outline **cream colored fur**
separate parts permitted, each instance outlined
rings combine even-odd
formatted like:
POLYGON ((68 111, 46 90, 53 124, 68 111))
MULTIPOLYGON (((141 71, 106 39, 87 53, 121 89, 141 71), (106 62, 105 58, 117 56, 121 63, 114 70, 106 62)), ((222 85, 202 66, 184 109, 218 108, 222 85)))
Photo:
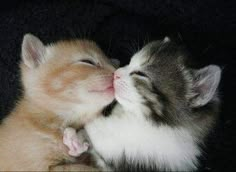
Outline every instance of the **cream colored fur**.
MULTIPOLYGON (((114 69, 106 57, 96 44, 92 42, 84 40, 62 41, 46 46, 37 38, 32 35, 28 34, 24 37, 22 48, 22 58, 21 69, 24 92, 13 111, 5 118, 0 126, 0 171, 48 171, 50 167, 68 162, 72 163, 76 162, 76 159, 68 155, 68 148, 62 143, 63 131, 66 127, 71 126, 79 128, 99 115, 103 107, 111 102, 114 98, 113 90, 109 88, 112 84, 113 78, 112 74, 114 69)), ((74 170, 83 170, 88 167, 76 165, 71 165, 67 167, 60 166, 50 169, 63 171, 74 170)))

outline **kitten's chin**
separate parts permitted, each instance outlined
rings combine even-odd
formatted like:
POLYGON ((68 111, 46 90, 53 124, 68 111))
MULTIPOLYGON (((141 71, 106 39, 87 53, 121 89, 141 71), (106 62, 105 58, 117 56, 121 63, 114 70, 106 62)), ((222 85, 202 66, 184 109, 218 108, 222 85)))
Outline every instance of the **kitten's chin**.
POLYGON ((111 103, 115 98, 114 92, 114 88, 113 87, 111 88, 107 88, 106 90, 102 91, 90 92, 90 102, 98 105, 99 103, 101 106, 105 106, 111 103))
POLYGON ((119 104, 120 104, 124 107, 126 108, 124 109, 132 109, 134 105, 134 103, 126 97, 121 95, 116 92, 115 93, 115 98, 119 104))
POLYGON ((97 97, 100 103, 102 101, 108 102, 106 101, 110 102, 109 103, 113 101, 115 97, 114 89, 113 87, 109 87, 103 90, 97 91, 90 91, 89 93, 91 94, 92 98, 93 98, 97 97))

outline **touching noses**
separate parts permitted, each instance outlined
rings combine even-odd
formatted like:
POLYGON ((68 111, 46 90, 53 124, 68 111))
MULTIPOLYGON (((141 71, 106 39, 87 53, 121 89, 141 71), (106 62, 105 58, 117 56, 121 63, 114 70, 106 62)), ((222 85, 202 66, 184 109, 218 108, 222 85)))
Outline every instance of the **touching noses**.
POLYGON ((120 79, 120 76, 118 72, 115 72, 113 76, 114 78, 114 80, 116 80, 120 79))

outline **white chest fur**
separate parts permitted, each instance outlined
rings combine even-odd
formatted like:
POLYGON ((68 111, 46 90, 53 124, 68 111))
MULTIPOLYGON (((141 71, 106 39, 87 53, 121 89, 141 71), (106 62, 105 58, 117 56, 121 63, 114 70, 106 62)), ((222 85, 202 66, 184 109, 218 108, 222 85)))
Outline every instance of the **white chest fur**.
POLYGON ((86 129, 96 151, 106 160, 113 160, 114 162, 118 162, 125 152, 125 157, 133 163, 139 163, 151 167, 155 166, 159 169, 163 169, 176 171, 179 170, 183 171, 194 170, 197 164, 197 156, 200 155, 200 150, 193 138, 188 131, 183 128, 172 128, 168 126, 154 126, 151 122, 133 115, 124 115, 120 116, 115 114, 108 118, 100 118, 87 126, 86 129))

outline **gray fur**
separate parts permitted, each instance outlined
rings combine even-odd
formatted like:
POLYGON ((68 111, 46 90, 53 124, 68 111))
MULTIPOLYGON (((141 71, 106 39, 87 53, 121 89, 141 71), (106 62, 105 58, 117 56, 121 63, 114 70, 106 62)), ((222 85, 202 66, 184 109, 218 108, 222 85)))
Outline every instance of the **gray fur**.
POLYGON ((174 42, 165 39, 164 41, 158 41, 152 42, 145 46, 141 51, 145 51, 145 58, 149 58, 148 63, 142 65, 142 72, 146 74, 152 86, 149 86, 138 78, 134 78, 136 86, 140 93, 146 100, 145 104, 153 111, 152 115, 158 116, 151 119, 156 119, 156 122, 163 122, 175 126, 185 125, 197 135, 200 135, 202 139, 214 123, 218 113, 220 102, 218 96, 217 87, 218 89, 221 73, 221 69, 215 65, 210 65, 200 69, 192 69, 187 67, 185 62, 188 57, 188 53, 182 45, 178 45, 174 42), (153 97, 156 99, 151 99, 148 97, 153 97))
MULTIPOLYGON (((197 158, 201 152, 199 146, 204 143, 204 139, 213 127, 218 114, 220 103, 217 90, 219 84, 221 72, 220 68, 214 65, 208 66, 202 69, 191 69, 186 65, 186 61, 188 54, 184 47, 175 43, 167 38, 165 40, 152 42, 145 46, 140 52, 142 58, 138 71, 131 71, 130 76, 134 84, 134 88, 142 101, 138 105, 137 100, 132 100, 137 109, 127 110, 128 107, 118 101, 105 109, 106 115, 99 120, 97 124, 101 126, 100 131, 111 136, 115 132, 122 130, 122 126, 118 129, 112 127, 108 130, 104 127, 116 122, 123 118, 125 123, 127 122, 124 116, 128 115, 135 120, 135 114, 137 110, 146 118, 141 118, 148 121, 148 125, 153 127, 153 130, 159 130, 157 126, 165 126, 174 131, 183 128, 188 131, 193 139, 193 146, 197 145, 196 152, 187 159, 182 162, 184 168, 180 167, 178 168, 170 167, 169 161, 158 161, 158 156, 162 156, 157 153, 156 157, 149 157, 148 161, 143 157, 132 156, 131 154, 127 155, 129 147, 125 147, 123 155, 115 162, 110 158, 102 157, 109 166, 116 171, 136 171, 181 170, 195 170, 198 165, 197 158), (134 114, 133 110, 136 110, 134 114), (156 164, 157 162, 162 164, 156 164)), ((137 135, 147 134, 140 125, 141 132, 136 134, 136 130, 130 128, 135 140, 137 135)), ((98 130, 95 122, 94 128, 93 124, 88 127, 88 131, 92 133, 98 130)), ((109 144, 109 138, 102 138, 100 142, 105 142, 109 144)), ((119 149, 119 144, 114 142, 115 150, 119 149)), ((90 135, 95 142, 98 135, 90 135)), ((122 138, 126 138, 126 133, 122 132, 122 138)), ((179 140, 184 139, 184 135, 181 135, 179 140)), ((153 145, 150 149, 156 149, 153 145)), ((184 148, 176 148, 178 153, 178 150, 184 148)), ((167 153, 169 158, 172 155, 167 153)), ((154 143, 158 145, 159 141, 154 143)), ((121 144, 125 144, 122 140, 121 144)), ((138 146, 137 151, 140 150, 138 146)), ((127 127, 133 127, 129 125, 127 127)))

